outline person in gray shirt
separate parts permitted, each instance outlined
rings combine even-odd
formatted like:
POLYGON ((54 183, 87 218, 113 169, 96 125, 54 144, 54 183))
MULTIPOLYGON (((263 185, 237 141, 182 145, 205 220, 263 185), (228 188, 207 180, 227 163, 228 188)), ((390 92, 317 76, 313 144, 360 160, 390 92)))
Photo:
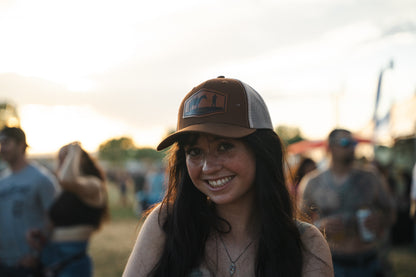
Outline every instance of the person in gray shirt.
POLYGON ((27 232, 33 228, 44 228, 47 221, 47 211, 58 193, 59 187, 55 178, 47 169, 40 166, 27 160, 26 153, 27 144, 25 134, 22 129, 15 127, 5 127, 0 133, 0 153, 1 157, 8 165, 9 169, 9 173, 0 179, 0 276, 31 276, 36 268, 37 264, 37 259, 36 254, 30 247, 26 238, 27 232))
POLYGON ((331 156, 331 162, 329 168, 321 172, 316 171, 306 177, 300 184, 299 193, 300 209, 309 216, 313 224, 325 234, 330 247, 333 261, 335 276, 353 276, 357 277, 386 276, 381 274, 382 268, 379 247, 385 239, 394 221, 394 213, 393 200, 388 191, 386 184, 376 171, 355 166, 355 147, 357 143, 350 131, 343 129, 335 129, 330 134, 328 140, 328 149, 331 156))

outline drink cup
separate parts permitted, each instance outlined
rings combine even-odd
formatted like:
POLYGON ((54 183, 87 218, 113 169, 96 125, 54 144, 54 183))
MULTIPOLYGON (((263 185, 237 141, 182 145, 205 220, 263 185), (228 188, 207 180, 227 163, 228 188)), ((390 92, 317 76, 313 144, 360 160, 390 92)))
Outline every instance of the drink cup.
POLYGON ((367 209, 359 209, 356 213, 357 220, 358 222, 358 226, 361 238, 364 242, 372 242, 375 238, 375 234, 368 229, 365 225, 365 221, 371 214, 371 210, 367 209))

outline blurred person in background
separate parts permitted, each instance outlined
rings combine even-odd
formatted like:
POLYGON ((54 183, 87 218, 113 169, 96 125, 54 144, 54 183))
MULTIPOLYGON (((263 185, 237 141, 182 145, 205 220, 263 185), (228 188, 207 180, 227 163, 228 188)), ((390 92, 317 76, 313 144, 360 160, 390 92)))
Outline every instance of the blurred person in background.
POLYGON ((47 233, 34 229, 29 232, 28 239, 33 247, 41 251, 41 257, 42 271, 48 274, 52 273, 60 277, 79 276, 86 277, 93 276, 93 264, 88 252, 89 241, 94 232, 98 230, 105 219, 109 217, 108 204, 108 198, 104 173, 97 163, 81 146, 77 141, 64 146, 59 150, 57 176, 62 189, 62 193, 58 197, 49 210, 50 227, 47 233))
POLYGON ((317 169, 317 166, 314 160, 308 157, 301 157, 301 158, 294 171, 292 179, 293 179, 293 182, 291 186, 291 192, 294 197, 296 202, 297 196, 298 186, 305 175, 311 172, 316 169, 317 169))
POLYGON ((274 131, 267 107, 260 95, 248 85, 238 80, 219 77, 203 83, 191 90, 183 100, 179 109, 177 131, 163 140, 156 149, 162 150, 170 146, 168 189, 162 202, 147 215, 125 269, 123 277, 144 276, 234 276, 305 276, 333 276, 332 263, 327 243, 317 228, 312 225, 296 220, 284 173, 284 154, 281 140, 274 131))
POLYGON ((406 245, 413 242, 413 238, 414 226, 412 218, 409 216, 411 207, 411 199, 412 173, 405 170, 399 170, 396 174, 396 179, 391 177, 388 179, 392 179, 392 184, 394 181, 394 189, 391 190, 393 196, 395 200, 396 212, 396 220, 391 230, 391 241, 392 245, 406 245))
POLYGON ((131 182, 131 178, 130 173, 124 170, 118 170, 117 173, 117 177, 116 182, 119 192, 119 197, 120 203, 123 207, 127 207, 129 204, 128 196, 128 192, 129 182, 131 182))
POLYGON ((146 175, 143 193, 142 196, 142 206, 144 211, 146 210, 155 204, 160 202, 163 198, 166 189, 165 170, 165 166, 159 165, 161 166, 155 166, 155 168, 146 175))
POLYGON ((27 146, 25 133, 22 129, 15 127, 5 127, 0 133, 0 154, 2 159, 7 163, 9 168, 8 173, 0 179, 0 276, 14 277, 15 276, 33 276, 36 269, 37 261, 37 254, 30 247, 26 239, 26 233, 33 228, 38 228, 43 231, 47 223, 47 212, 54 200, 58 192, 59 188, 56 178, 47 169, 28 161, 26 155, 27 146))
POLYGON ((329 168, 322 172, 315 172, 304 178, 299 188, 300 202, 300 209, 308 215, 313 223, 326 235, 332 254, 335 276, 351 276, 358 277, 387 276, 381 256, 380 247, 384 242, 389 230, 394 222, 395 211, 392 197, 389 195, 387 187, 382 178, 373 171, 354 166, 356 141, 349 130, 342 129, 334 129, 328 136, 328 148, 331 158, 329 168))
POLYGON ((141 170, 138 170, 132 174, 133 187, 134 191, 135 207, 136 214, 140 216, 144 210, 144 207, 142 202, 143 200, 143 193, 145 185, 145 175, 144 170, 140 169, 141 170))
POLYGON ((414 230, 413 228, 414 233, 413 240, 415 247, 416 245, 416 162, 413 167, 412 174, 412 181, 410 199, 411 203, 410 210, 410 216, 413 220, 414 224, 414 230))

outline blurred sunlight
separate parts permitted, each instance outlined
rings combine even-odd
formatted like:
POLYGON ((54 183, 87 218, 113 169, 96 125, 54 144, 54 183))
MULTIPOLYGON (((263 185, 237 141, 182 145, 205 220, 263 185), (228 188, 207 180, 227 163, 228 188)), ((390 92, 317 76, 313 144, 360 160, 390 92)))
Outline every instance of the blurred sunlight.
POLYGON ((90 151, 97 151, 99 144, 104 142, 103 138, 108 138, 126 136, 132 137, 142 147, 146 146, 153 147, 154 141, 156 141, 162 136, 165 131, 163 127, 155 128, 148 130, 135 131, 133 127, 122 122, 105 116, 98 113, 88 106, 55 106, 33 105, 25 105, 21 111, 21 125, 26 133, 29 146, 28 153, 33 154, 45 154, 57 152, 60 147, 67 143, 74 141, 80 141, 85 148, 90 151), (48 124, 40 124, 43 122, 48 122, 48 124))
POLYGON ((330 1, 326 0, 256 1, 248 0, 212 1, 168 0, 146 1, 124 0, 116 1, 81 0, 69 1, 42 0, 0 0, 0 101, 15 104, 30 145, 29 154, 55 153, 61 145, 78 139, 89 151, 96 151, 100 143, 115 137, 131 136, 138 146, 155 147, 163 135, 175 128, 178 106, 184 95, 202 81, 222 75, 239 79, 253 86, 265 99, 270 111, 274 125, 289 125, 300 128, 306 138, 323 139, 334 126, 349 128, 356 133, 368 129, 374 109, 378 75, 390 60, 394 60, 395 66, 384 74, 379 112, 381 118, 395 102, 410 98, 416 92, 416 15, 413 1, 404 0, 386 1, 330 1))

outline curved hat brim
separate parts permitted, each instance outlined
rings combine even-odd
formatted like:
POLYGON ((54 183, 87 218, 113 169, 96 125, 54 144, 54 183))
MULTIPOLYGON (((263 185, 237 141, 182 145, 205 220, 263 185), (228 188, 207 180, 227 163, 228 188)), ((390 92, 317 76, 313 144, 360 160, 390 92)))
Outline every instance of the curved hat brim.
POLYGON ((157 150, 160 151, 170 146, 177 141, 179 137, 187 133, 198 132, 219 136, 224 137, 235 138, 239 138, 244 137, 255 132, 257 130, 244 127, 233 125, 228 124, 212 123, 204 123, 202 124, 195 124, 184 128, 172 134, 167 137, 157 146, 157 150))

